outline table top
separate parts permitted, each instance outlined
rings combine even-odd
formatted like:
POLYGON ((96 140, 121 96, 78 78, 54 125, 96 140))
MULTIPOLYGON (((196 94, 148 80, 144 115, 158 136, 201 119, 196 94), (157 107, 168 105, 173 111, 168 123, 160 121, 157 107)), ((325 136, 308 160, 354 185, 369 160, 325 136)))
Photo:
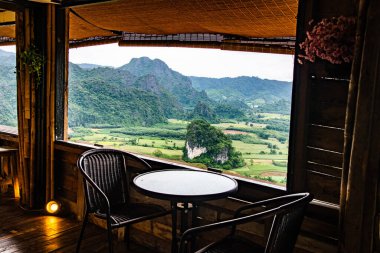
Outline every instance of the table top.
POLYGON ((134 184, 140 192, 148 196, 156 198, 180 202, 194 202, 218 199, 226 197, 237 191, 238 186, 237 181, 230 177, 221 174, 208 171, 192 170, 166 169, 168 170, 163 170, 153 171, 138 175, 133 180, 134 184))

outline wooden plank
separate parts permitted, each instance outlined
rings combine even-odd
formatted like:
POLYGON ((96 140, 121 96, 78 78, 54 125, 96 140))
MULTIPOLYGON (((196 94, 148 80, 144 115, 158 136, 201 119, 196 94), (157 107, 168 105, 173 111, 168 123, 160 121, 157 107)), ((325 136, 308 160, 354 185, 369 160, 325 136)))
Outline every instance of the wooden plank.
POLYGON ((342 167, 343 159, 343 154, 338 152, 333 152, 321 149, 311 147, 307 147, 307 154, 308 162, 318 163, 318 164, 336 167, 340 168, 342 167))
POLYGON ((75 202, 77 201, 77 193, 63 188, 60 188, 56 190, 58 196, 59 196, 68 200, 68 201, 75 202))
POLYGON ((314 194, 315 199, 316 199, 337 204, 339 203, 340 185, 340 178, 312 171, 306 171, 306 190, 314 194))
POLYGON ((78 175, 78 170, 75 164, 67 163, 63 162, 59 162, 59 164, 56 160, 56 166, 57 172, 56 172, 61 178, 63 175, 66 176, 76 177, 77 173, 78 175))
POLYGON ((59 184, 63 189, 75 192, 77 192, 78 188, 78 183, 76 179, 76 178, 69 176, 65 176, 67 177, 62 178, 59 184))
POLYGON ((341 178, 342 174, 342 169, 340 168, 329 166, 323 165, 316 163, 308 162, 306 166, 306 169, 310 171, 318 172, 318 173, 330 175, 336 177, 341 178))
POLYGON ((327 241, 322 241, 317 238, 311 237, 309 234, 305 235, 304 233, 300 233, 297 240, 296 247, 294 251, 294 253, 302 253, 317 252, 330 253, 334 253, 338 252, 337 241, 335 241, 335 242, 331 240, 326 242, 327 241))
POLYGON ((80 144, 68 141, 55 141, 55 149, 68 152, 71 153, 78 154, 78 155, 82 153, 87 150, 95 148, 93 145, 80 144))
POLYGON ((307 231, 309 235, 310 234, 314 234, 321 237, 329 238, 333 238, 337 239, 338 237, 338 228, 337 224, 331 224, 314 218, 306 217, 305 216, 304 221, 302 227, 302 231, 307 231))
POLYGON ((355 11, 356 4, 353 4, 355 3, 350 1, 332 0, 317 0, 319 1, 315 1, 315 9, 316 7, 315 13, 319 16, 314 18, 329 17, 333 17, 339 15, 347 16, 351 16, 354 15, 355 11))
POLYGON ((85 212, 85 195, 84 188, 83 175, 80 173, 78 173, 77 176, 77 189, 76 208, 76 215, 78 220, 82 220, 84 216, 85 212))
POLYGON ((346 108, 347 102, 348 84, 347 80, 342 81, 331 79, 325 80, 313 80, 311 83, 311 92, 310 111, 310 115, 309 122, 313 124, 339 128, 344 128, 346 108))
POLYGON ((61 162, 73 165, 76 165, 76 163, 78 159, 79 155, 64 151, 58 150, 56 150, 56 159, 57 159, 61 162))
POLYGON ((333 128, 316 125, 310 125, 309 127, 308 140, 308 146, 312 147, 341 153, 343 150, 344 134, 344 130, 342 129, 333 128))

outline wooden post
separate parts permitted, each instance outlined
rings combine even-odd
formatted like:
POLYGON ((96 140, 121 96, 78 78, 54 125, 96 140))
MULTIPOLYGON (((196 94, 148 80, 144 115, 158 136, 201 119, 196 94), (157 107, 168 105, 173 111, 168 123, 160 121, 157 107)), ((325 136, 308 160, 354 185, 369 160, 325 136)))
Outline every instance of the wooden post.
POLYGON ((20 172, 23 176, 22 184, 21 201, 26 207, 35 208, 42 207, 46 201, 54 198, 54 143, 56 136, 55 130, 56 126, 56 100, 62 93, 62 88, 57 96, 55 87, 67 87, 67 70, 68 34, 67 25, 62 27, 59 33, 61 37, 57 36, 57 24, 67 24, 67 12, 52 4, 34 4, 33 6, 17 13, 17 49, 18 79, 18 122, 19 128, 20 172), (36 77, 29 73, 28 66, 22 63, 20 54, 34 46, 42 56, 44 61, 41 80, 37 83, 36 77), (64 73, 62 78, 56 78, 57 73, 64 73), (57 54, 57 44, 63 54, 57 54), (56 12, 60 13, 57 18, 56 12), (66 57, 56 57, 62 55, 66 57))
POLYGON ((377 218, 378 206, 378 191, 379 181, 380 159, 379 153, 380 147, 380 67, 380 49, 378 46, 380 42, 380 2, 376 0, 361 1, 361 6, 365 14, 360 16, 359 24, 364 21, 363 39, 362 56, 354 59, 360 62, 360 69, 358 77, 357 91, 353 89, 349 92, 357 92, 357 98, 354 117, 348 118, 352 120, 345 123, 352 126, 353 131, 351 149, 345 151, 350 153, 350 155, 345 155, 345 164, 347 164, 344 169, 347 176, 347 180, 344 198, 341 201, 342 210, 341 217, 341 231, 342 237, 340 243, 340 251, 346 253, 351 253, 358 252, 365 253, 374 252, 374 245, 379 239, 376 235, 375 230, 378 226, 377 218))

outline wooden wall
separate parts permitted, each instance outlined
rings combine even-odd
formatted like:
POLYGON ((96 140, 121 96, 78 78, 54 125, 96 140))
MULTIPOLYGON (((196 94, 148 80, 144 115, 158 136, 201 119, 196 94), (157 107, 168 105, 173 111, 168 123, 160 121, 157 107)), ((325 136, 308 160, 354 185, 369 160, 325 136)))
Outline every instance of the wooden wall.
MULTIPOLYGON (((346 64, 335 65, 323 60, 318 59, 314 62, 305 62, 301 66, 296 58, 295 62, 291 129, 289 166, 290 172, 289 188, 293 191, 309 191, 313 193, 316 199, 339 206, 343 159, 344 135, 347 101, 351 64, 346 64)), ((310 20, 317 22, 323 18, 342 15, 349 16, 355 15, 356 6, 352 1, 300 1, 297 29, 297 44, 305 40, 306 31, 310 29, 310 20)), ((296 54, 302 53, 297 47, 296 54)))
POLYGON ((306 178, 305 182, 307 191, 312 192, 317 199, 335 204, 339 204, 340 194, 340 185, 342 172, 344 136, 344 122, 347 102, 348 86, 349 82, 347 76, 341 79, 336 75, 346 70, 335 66, 327 73, 320 67, 325 67, 326 65, 318 64, 314 64, 313 68, 313 72, 310 77, 310 86, 309 115, 307 123, 306 162, 306 178))

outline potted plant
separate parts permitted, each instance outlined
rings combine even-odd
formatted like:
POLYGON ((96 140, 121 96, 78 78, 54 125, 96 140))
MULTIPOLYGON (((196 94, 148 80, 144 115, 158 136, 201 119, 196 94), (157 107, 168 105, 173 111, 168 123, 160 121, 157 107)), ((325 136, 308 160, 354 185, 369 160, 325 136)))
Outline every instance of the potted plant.
POLYGON ((38 51, 34 45, 31 45, 30 48, 20 53, 21 64, 22 64, 28 67, 28 72, 35 78, 36 84, 37 89, 42 79, 42 72, 44 63, 44 59, 43 57, 38 51))

